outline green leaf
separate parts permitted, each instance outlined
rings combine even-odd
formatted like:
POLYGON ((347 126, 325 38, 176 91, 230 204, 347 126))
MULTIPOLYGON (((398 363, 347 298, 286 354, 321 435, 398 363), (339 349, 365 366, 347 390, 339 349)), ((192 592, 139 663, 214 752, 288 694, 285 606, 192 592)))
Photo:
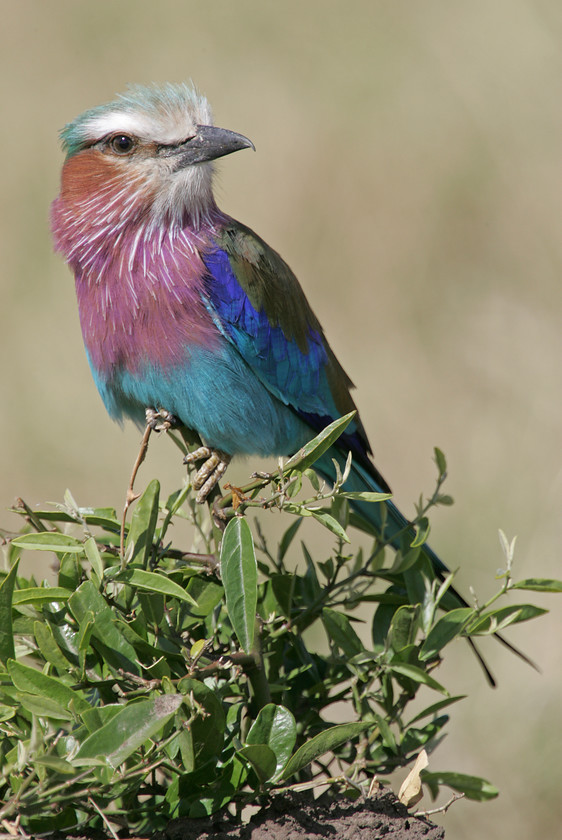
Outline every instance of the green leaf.
POLYGON ((298 471, 295 471, 291 474, 286 476, 289 480, 285 491, 286 497, 293 498, 301 492, 302 488, 302 473, 298 471))
POLYGON ((181 694, 163 694, 151 699, 128 703, 103 726, 85 739, 72 761, 73 765, 78 766, 102 762, 106 762, 115 769, 147 741, 157 735, 166 723, 176 712, 184 700, 181 694))
POLYGON ((417 524, 416 530, 416 534, 413 540, 410 545, 411 548, 415 548, 422 545, 427 541, 430 531, 430 525, 429 521, 427 517, 422 517, 417 524))
POLYGON ((197 607, 197 603, 194 599, 185 589, 163 574, 158 572, 151 572, 136 568, 129 567, 115 575, 112 579, 140 589, 147 592, 156 593, 184 601, 197 607))
POLYGON ((349 500, 344 497, 341 493, 339 493, 332 498, 330 511, 333 516, 345 530, 349 525, 350 509, 349 500))
POLYGON ((93 573, 97 577, 98 583, 101 583, 103 579, 103 562, 96 542, 93 537, 89 537, 84 544, 85 553, 87 558, 90 563, 93 573))
POLYGON ((215 774, 212 789, 213 797, 204 796, 196 797, 190 806, 188 814, 189 818, 200 818, 218 812, 233 799, 233 793, 242 790, 249 772, 246 761, 241 760, 235 753, 230 760, 226 762, 219 775, 215 774))
POLYGON ((419 546, 403 551, 397 551, 390 572, 393 575, 401 574, 406 571, 407 571, 417 564, 421 553, 421 547, 419 546))
POLYGON ((449 695, 449 693, 445 688, 422 669, 407 663, 393 662, 387 666, 389 670, 396 674, 402 675, 415 682, 426 685, 431 688, 445 695, 449 695))
POLYGON ((62 705, 53 698, 25 692, 18 692, 16 696, 23 708, 35 715, 39 717, 57 720, 74 720, 74 715, 70 709, 62 705))
POLYGON ((408 722, 408 727, 427 716, 434 715, 439 711, 447 706, 457 702, 463 699, 465 699, 466 695, 456 695, 458 696, 449 697, 435 703, 423 710, 408 722))
POLYGON ((446 459, 444 454, 438 447, 434 447, 434 452, 435 460, 439 473, 440 478, 446 475, 447 467, 446 459))
POLYGON ((16 714, 16 708, 2 704, 0 704, 0 723, 7 721, 14 717, 16 714))
POLYGON ((369 491, 354 491, 352 492, 341 492, 340 495, 347 499, 361 501, 369 503, 378 503, 386 501, 392 498, 392 494, 390 493, 375 492, 369 491))
POLYGON ((493 610, 483 614, 471 624, 467 627, 467 634, 472 635, 477 634, 481 635, 494 633, 512 624, 530 620, 548 612, 548 610, 531 605, 525 604, 521 605, 513 605, 493 610))
POLYGON ((154 628, 158 627, 164 617, 165 611, 165 599, 162 595, 137 591, 137 595, 143 619, 148 624, 152 624, 154 628))
POLYGON ((164 508, 165 514, 163 522, 160 531, 160 539, 163 540, 169 526, 173 519, 174 515, 179 515, 181 507, 188 497, 191 490, 191 485, 187 484, 181 489, 176 491, 168 497, 164 508))
POLYGON ((213 580, 209 580, 198 575, 195 575, 190 578, 186 588, 187 593, 194 599, 194 605, 189 612, 194 616, 203 617, 208 616, 221 601, 224 595, 224 590, 222 586, 213 580))
POLYGON ((325 429, 312 440, 303 447, 285 463, 283 472, 286 473, 296 468, 303 472, 322 456, 341 435, 357 413, 353 411, 328 425, 325 429))
POLYGON ((457 791, 464 793, 467 798, 478 801, 484 801, 492 799, 498 796, 499 791, 489 782, 484 779, 478 777, 452 772, 428 772, 424 770, 421 773, 421 780, 431 788, 432 792, 436 791, 440 785, 445 785, 457 791))
MULTIPOLYGON (((114 508, 89 508, 79 507, 76 512, 79 518, 78 521, 82 520, 88 525, 92 525, 101 527, 110 532, 119 533, 120 527, 120 522, 116 516, 116 512, 114 508)), ((36 526, 41 525, 43 520, 48 522, 61 523, 77 523, 77 518, 76 514, 72 515, 68 512, 59 508, 55 510, 39 510, 33 511, 23 502, 26 515, 33 518, 36 526)), ((14 508, 14 512, 19 513, 23 512, 18 508, 14 508)), ((44 527, 40 530, 46 531, 44 527)))
POLYGON ((280 540, 278 550, 278 560, 281 562, 284 558, 296 534, 302 523, 302 519, 300 518, 295 520, 285 532, 280 540))
POLYGON ((387 648, 387 640, 392 620, 397 608, 395 604, 382 602, 377 608, 374 614, 372 622, 372 630, 371 632, 374 650, 379 653, 383 651, 387 648))
POLYGON ((364 650, 362 643, 352 626, 347 616, 327 607, 322 610, 322 619, 328 638, 338 645, 347 657, 352 657, 364 650))
POLYGON ((84 543, 74 537, 58 532, 44 531, 39 533, 32 533, 17 537, 12 540, 12 544, 21 548, 34 550, 51 551, 58 554, 71 553, 84 553, 84 543))
POLYGON ((188 707, 190 721, 189 725, 182 733, 181 753, 185 771, 192 772, 200 765, 211 758, 219 754, 223 744, 225 728, 225 716, 222 704, 217 694, 202 682, 191 678, 183 678, 177 686, 182 695, 189 697, 184 704, 188 707))
POLYGON ((123 704, 111 703, 101 706, 96 706, 86 711, 81 713, 81 717, 89 732, 92 733, 98 730, 107 723, 117 714, 123 709, 123 704))
POLYGON ((295 575, 289 574, 273 574, 266 588, 266 595, 264 601, 266 608, 272 612, 279 612, 287 618, 291 618, 293 600, 297 579, 295 575))
POLYGON ((121 522, 117 517, 115 508, 107 507, 102 508, 79 508, 79 513, 87 524, 101 527, 110 532, 119 533, 121 522))
POLYGON ((69 599, 68 603, 71 611, 80 625, 88 624, 93 614, 94 624, 91 630, 92 635, 97 641, 97 645, 107 661, 117 668, 124 668, 129 671, 138 674, 140 670, 137 660, 137 655, 133 646, 127 641, 115 622, 114 613, 91 580, 86 580, 69 599))
POLYGON ((17 559, 0 585, 0 661, 5 662, 15 657, 12 621, 12 602, 19 561, 17 559))
POLYGON ((275 755, 276 763, 273 774, 279 774, 289 759, 295 744, 297 731, 295 719, 290 711, 283 706, 270 703, 263 707, 258 714, 248 733, 245 743, 249 745, 258 744, 268 745, 275 755))
POLYGON ((318 493, 320 490, 320 482, 318 474, 313 469, 309 468, 302 473, 307 477, 311 484, 314 490, 318 493))
POLYGON ((33 757, 33 765, 40 765, 41 767, 45 767, 54 772, 65 775, 75 775, 76 771, 74 767, 66 760, 55 755, 42 755, 33 757))
POLYGON ((363 721, 333 726, 319 733, 305 743, 295 752, 286 765, 278 780, 285 780, 305 767, 317 758, 351 740, 369 728, 372 725, 363 721))
POLYGON ((304 542, 301 544, 307 567, 305 575, 301 578, 302 584, 301 591, 304 596, 306 604, 314 604, 320 596, 322 591, 318 578, 314 562, 304 542))
POLYGON ((72 592, 76 589, 80 582, 82 575, 81 557, 76 554, 70 553, 66 553, 60 556, 58 575, 58 585, 72 592))
POLYGON ((350 544, 350 540, 344 529, 341 525, 331 514, 326 511, 320 510, 313 510, 309 509, 311 516, 319 522, 343 541, 350 544))
POLYGON ((375 713, 374 718, 377 724, 383 744, 393 753, 396 755, 398 754, 398 747, 396 743, 396 740, 389 723, 385 718, 375 713))
POLYGON ((60 601, 65 601, 73 594, 71 590, 61 587, 31 587, 14 591, 13 602, 14 606, 23 604, 47 602, 60 601))
POLYGON ((471 617, 474 617, 474 610, 469 607, 464 607, 451 610, 445 614, 434 624, 422 646, 420 651, 419 658, 423 661, 434 658, 448 643, 461 634, 471 617))
POLYGON ((61 651, 55 639, 51 628, 49 624, 43 621, 34 621, 34 635, 39 648, 45 660, 56 667, 59 672, 64 673, 68 671, 69 667, 69 662, 61 651))
POLYGON ((402 740, 400 745, 402 753, 406 755, 417 751, 435 737, 442 729, 449 719, 449 715, 442 715, 427 723, 424 727, 420 728, 409 727, 406 732, 402 740))
POLYGON ((243 649, 249 653, 253 644, 257 603, 257 566, 252 536, 246 520, 237 516, 230 520, 224 533, 221 548, 221 572, 225 593, 227 611, 235 633, 243 649))
POLYGON ((43 696, 53 700, 62 707, 66 708, 73 707, 79 713, 90 708, 90 704, 83 698, 79 692, 72 689, 61 680, 52 676, 48 676, 37 670, 13 659, 8 661, 7 668, 15 687, 21 692, 43 696))
POLYGON ((257 775, 260 784, 263 784, 275 775, 277 763, 275 754, 269 745, 262 744, 249 745, 237 750, 237 754, 249 762, 257 775))
POLYGON ((537 591, 551 592, 555 593, 562 592, 562 580, 538 578, 529 578, 512 584, 511 589, 519 589, 537 591))
POLYGON ((331 581, 333 577, 335 569, 333 558, 329 557, 326 561, 318 561, 318 567, 324 576, 327 581, 331 581))
POLYGON ((413 643, 415 639, 418 622, 419 609, 416 606, 404 605, 397 609, 392 618, 388 632, 388 643, 394 652, 399 652, 413 643))
POLYGON ((159 509, 159 499, 160 485, 157 479, 152 479, 136 504, 133 513, 125 547, 125 556, 131 562, 135 562, 146 567, 151 555, 153 540, 157 522, 159 509))
POLYGON ((90 640, 95 626, 95 621, 96 619, 94 614, 91 610, 86 612, 82 618, 78 635, 78 651, 85 656, 85 654, 90 644, 90 640))
MULTIPOLYGON (((422 631, 427 635, 434 621, 434 615, 436 607, 433 582, 434 574, 429 558, 420 552, 417 564, 402 573, 409 603, 414 604, 419 604, 420 612, 419 620, 422 631)), ((457 602, 453 606, 458 607, 457 602)))

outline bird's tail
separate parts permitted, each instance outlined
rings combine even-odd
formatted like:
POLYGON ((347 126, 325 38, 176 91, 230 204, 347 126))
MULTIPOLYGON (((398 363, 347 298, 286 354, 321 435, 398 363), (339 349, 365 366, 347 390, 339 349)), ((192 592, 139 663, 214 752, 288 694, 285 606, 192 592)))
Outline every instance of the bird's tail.
MULTIPOLYGON (((367 528, 384 544, 406 551, 416 539, 416 530, 412 524, 390 499, 380 503, 375 503, 351 499, 350 506, 356 518, 356 524, 367 523, 367 528)), ((349 492, 370 492, 385 493, 388 488, 379 483, 379 477, 375 470, 371 473, 363 464, 356 460, 351 463, 351 469, 343 489, 349 492)), ((332 447, 315 466, 321 474, 329 480, 333 481, 334 473, 333 459, 337 461, 342 472, 345 464, 345 453, 332 447)), ((437 579, 442 582, 451 573, 449 569, 427 543, 423 542, 420 547, 420 555, 429 562, 437 579)), ((439 604, 446 610, 462 607, 470 607, 468 603, 454 587, 450 586, 439 604)), ((496 681, 477 647, 471 638, 466 639, 474 652, 491 686, 495 687, 496 681)), ((538 670, 536 664, 499 633, 494 633, 495 638, 529 665, 538 670)))

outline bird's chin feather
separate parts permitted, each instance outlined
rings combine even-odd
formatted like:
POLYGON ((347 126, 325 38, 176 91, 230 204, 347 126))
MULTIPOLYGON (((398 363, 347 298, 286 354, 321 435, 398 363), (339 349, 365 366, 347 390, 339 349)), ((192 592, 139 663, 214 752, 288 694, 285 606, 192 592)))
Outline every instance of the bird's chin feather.
POLYGON ((217 209, 212 192, 212 165, 206 162, 175 171, 170 161, 146 158, 132 164, 110 157, 95 149, 88 149, 66 160, 63 170, 60 198, 54 204, 64 210, 64 222, 54 227, 55 239, 60 234, 78 244, 100 236, 105 240, 116 236, 127 228, 141 224, 154 228, 182 229, 187 226, 197 231, 217 209))
POLYGON ((212 190, 212 176, 213 172, 211 163, 202 163, 169 173, 167 177, 163 177, 155 190, 150 213, 151 219, 158 224, 165 222, 174 226, 184 227, 187 221, 194 229, 199 229, 216 207, 212 190))

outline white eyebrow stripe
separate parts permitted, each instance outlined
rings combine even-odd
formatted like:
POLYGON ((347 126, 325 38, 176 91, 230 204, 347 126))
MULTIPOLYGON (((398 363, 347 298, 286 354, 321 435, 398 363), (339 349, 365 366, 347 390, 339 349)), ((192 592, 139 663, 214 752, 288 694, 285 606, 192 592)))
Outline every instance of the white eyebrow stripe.
POLYGON ((161 144, 169 144, 180 143, 195 132, 195 126, 187 119, 170 121, 165 119, 159 120, 142 113, 136 114, 118 110, 95 116, 85 121, 81 127, 81 131, 84 137, 93 140, 115 133, 122 132, 161 144))

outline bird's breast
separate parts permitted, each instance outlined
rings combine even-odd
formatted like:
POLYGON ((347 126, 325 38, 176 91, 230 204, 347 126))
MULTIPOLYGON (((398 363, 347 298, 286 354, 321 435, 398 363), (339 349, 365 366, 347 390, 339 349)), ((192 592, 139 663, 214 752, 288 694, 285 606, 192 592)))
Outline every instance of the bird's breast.
POLYGON ((80 318, 84 340, 91 363, 101 375, 109 377, 118 369, 133 373, 147 363, 164 370, 183 362, 192 347, 203 347, 210 350, 221 341, 220 334, 204 304, 202 296, 206 269, 199 249, 204 245, 199 234, 194 238, 182 230, 173 232, 140 227, 120 233, 112 242, 110 237, 74 266, 80 318))

